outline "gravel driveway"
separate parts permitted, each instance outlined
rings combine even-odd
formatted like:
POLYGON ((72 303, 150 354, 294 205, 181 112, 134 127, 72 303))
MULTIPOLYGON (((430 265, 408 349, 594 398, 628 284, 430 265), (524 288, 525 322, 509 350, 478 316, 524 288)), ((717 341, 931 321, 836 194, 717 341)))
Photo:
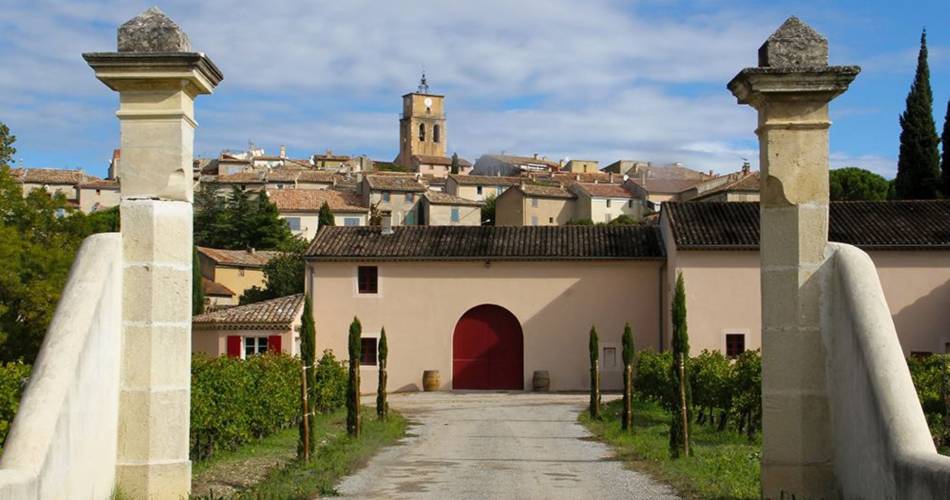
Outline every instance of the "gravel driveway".
POLYGON ((414 498, 463 499, 485 498, 542 499, 677 498, 671 489, 641 473, 629 470, 613 458, 607 446, 592 440, 589 433, 576 421, 587 400, 586 395, 513 393, 452 393, 440 392, 390 395, 390 404, 410 419, 409 437, 397 446, 385 449, 354 475, 346 478, 338 488, 341 495, 350 497, 399 499, 414 498))

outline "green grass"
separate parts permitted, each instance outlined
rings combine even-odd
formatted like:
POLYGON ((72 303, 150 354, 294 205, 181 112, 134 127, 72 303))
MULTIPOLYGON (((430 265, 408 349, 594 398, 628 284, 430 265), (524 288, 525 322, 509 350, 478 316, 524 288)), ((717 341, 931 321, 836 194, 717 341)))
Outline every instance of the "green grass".
POLYGON ((601 421, 592 421, 586 412, 580 416, 581 422, 599 439, 611 445, 618 457, 635 469, 647 472, 654 478, 669 483, 685 498, 759 498, 761 437, 750 443, 747 437, 732 431, 716 432, 714 428, 695 424, 691 427, 693 456, 674 460, 669 453, 669 414, 654 402, 634 401, 634 432, 626 433, 620 429, 621 400, 616 400, 604 406, 601 421))
MULTIPOLYGON (((262 481, 240 492, 235 497, 245 499, 295 499, 312 498, 318 495, 331 495, 335 493, 335 486, 340 479, 367 462, 380 448, 393 444, 405 435, 406 419, 392 411, 388 420, 384 422, 377 421, 374 408, 362 407, 363 424, 360 439, 352 439, 345 432, 345 411, 319 417, 316 424, 316 431, 319 437, 317 449, 309 464, 294 459, 282 467, 270 471, 262 481)), ((296 429, 293 429, 292 447, 296 451, 296 429)), ((250 452, 243 449, 233 452, 235 456, 250 452)), ((211 499, 220 497, 208 496, 195 498, 211 499)), ((233 457, 223 457, 219 460, 227 460, 233 457)), ((280 441, 275 434, 274 441, 280 441)), ((266 445, 258 448, 266 450, 266 445)))
POLYGON ((208 471, 253 459, 268 459, 279 460, 291 454, 295 456, 298 437, 298 430, 296 426, 279 431, 256 441, 247 443, 232 451, 225 451, 217 452, 208 460, 193 462, 192 472, 193 476, 198 477, 208 471))

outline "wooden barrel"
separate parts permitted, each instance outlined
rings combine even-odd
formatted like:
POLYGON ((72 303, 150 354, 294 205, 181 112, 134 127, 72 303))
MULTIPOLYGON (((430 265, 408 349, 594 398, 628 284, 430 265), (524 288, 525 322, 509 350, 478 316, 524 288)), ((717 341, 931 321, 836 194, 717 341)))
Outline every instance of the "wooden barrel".
POLYGON ((548 370, 538 370, 533 372, 533 390, 536 392, 548 392, 550 388, 550 378, 548 370))
POLYGON ((425 370, 423 373, 423 390, 427 392, 433 391, 437 391, 440 386, 440 376, 438 370, 425 370))

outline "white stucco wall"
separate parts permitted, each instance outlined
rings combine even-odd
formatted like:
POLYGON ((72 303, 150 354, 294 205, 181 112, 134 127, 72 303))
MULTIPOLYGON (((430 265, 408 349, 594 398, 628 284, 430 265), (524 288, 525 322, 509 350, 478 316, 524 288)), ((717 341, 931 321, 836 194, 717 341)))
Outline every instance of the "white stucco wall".
POLYGON ((122 297, 122 246, 119 234, 107 233, 88 237, 81 247, 71 271, 63 294, 34 366, 33 371, 8 437, 0 464, 0 499, 48 498, 106 499, 112 496, 115 479, 117 450, 122 297))

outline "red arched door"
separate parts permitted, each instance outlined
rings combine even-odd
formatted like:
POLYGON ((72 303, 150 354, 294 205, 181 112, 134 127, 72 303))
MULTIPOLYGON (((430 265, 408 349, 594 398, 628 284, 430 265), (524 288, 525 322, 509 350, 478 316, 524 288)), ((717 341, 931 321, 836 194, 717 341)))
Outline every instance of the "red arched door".
POLYGON ((516 317, 506 309, 495 305, 481 305, 468 310, 458 322, 455 328, 453 340, 453 389, 506 390, 523 390, 523 337, 521 327, 516 317))

